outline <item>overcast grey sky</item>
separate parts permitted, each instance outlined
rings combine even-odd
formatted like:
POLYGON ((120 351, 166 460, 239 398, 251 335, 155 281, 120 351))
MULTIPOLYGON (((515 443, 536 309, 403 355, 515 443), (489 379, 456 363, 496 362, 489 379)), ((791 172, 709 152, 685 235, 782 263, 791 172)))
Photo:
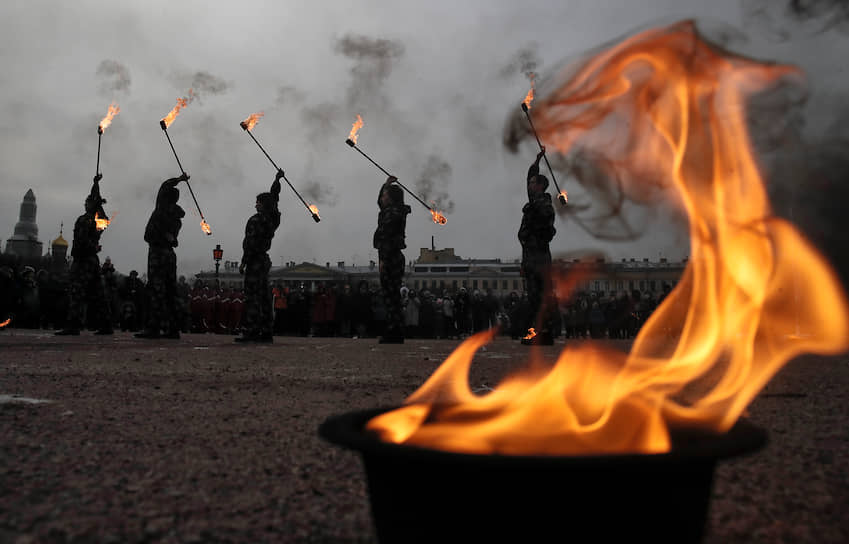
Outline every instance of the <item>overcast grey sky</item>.
MULTIPOLYGON (((101 260, 110 255, 120 272, 145 271, 147 248, 142 236, 160 182, 180 172, 158 122, 192 86, 198 95, 168 130, 214 236, 203 235, 190 194, 182 184, 180 203, 187 212, 177 251, 179 272, 189 274, 212 267, 211 250, 219 242, 226 260, 239 260, 245 222, 252 213, 255 194, 267 190, 275 171, 238 123, 254 111, 266 112, 253 132, 298 190, 321 209, 322 221, 317 225, 285 184, 280 204, 284 216, 270 252, 275 267, 288 260, 365 264, 377 255, 370 245, 377 218, 376 193, 385 176, 344 143, 357 113, 364 119, 359 146, 412 190, 428 179, 430 195, 447 208, 447 226, 433 225, 426 210, 407 197, 414 211, 407 221, 407 260, 413 260, 435 235, 437 247, 454 247, 462 257, 514 259, 521 254, 516 235, 525 198, 524 175, 536 151, 534 141, 526 141, 515 156, 501 142, 505 121, 528 91, 522 60, 542 73, 562 60, 644 26, 686 18, 745 29, 747 38, 733 41, 735 51, 799 65, 809 74, 813 96, 830 88, 846 88, 844 34, 839 41, 826 34, 809 33, 777 41, 766 26, 751 25, 739 0, 646 0, 474 1, 249 2, 148 0, 144 2, 27 0, 0 4, 0 240, 12 235, 23 195, 31 187, 37 196, 40 238, 46 244, 56 236, 62 221, 68 241, 94 174, 97 148, 96 126, 114 99, 122 109, 102 138, 101 188, 114 221, 102 238, 101 260)), ((599 244, 565 219, 558 220, 553 253, 598 247, 613 257, 680 258, 688 253, 687 233, 661 218, 640 241, 599 244)), ((810 117, 825 116, 812 107, 810 117)), ((558 179, 569 191, 570 179, 558 179)))

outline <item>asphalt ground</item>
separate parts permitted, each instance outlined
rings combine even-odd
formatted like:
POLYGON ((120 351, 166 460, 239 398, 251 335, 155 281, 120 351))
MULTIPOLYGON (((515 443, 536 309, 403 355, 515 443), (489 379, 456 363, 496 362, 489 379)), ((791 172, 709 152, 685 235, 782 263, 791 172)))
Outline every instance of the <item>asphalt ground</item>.
MULTIPOLYGON (((274 345, 236 345, 229 336, 187 334, 179 340, 135 340, 128 332, 102 338, 85 332, 79 337, 56 337, 46 331, 0 330, 0 542, 375 542, 365 478, 359 454, 329 444, 317 436, 317 427, 330 415, 400 403, 422 383, 460 342, 453 340, 408 340, 404 345, 380 345, 373 339, 275 337, 274 345)), ((769 431, 769 444, 756 454, 718 464, 705 543, 849 543, 849 356, 808 356, 789 362, 749 407, 748 419, 769 431)), ((469 379, 471 388, 485 390, 526 359, 527 347, 500 337, 477 355, 469 379)), ((543 352, 554 360, 563 340, 543 352)), ((612 342, 625 351, 628 342, 612 342)))

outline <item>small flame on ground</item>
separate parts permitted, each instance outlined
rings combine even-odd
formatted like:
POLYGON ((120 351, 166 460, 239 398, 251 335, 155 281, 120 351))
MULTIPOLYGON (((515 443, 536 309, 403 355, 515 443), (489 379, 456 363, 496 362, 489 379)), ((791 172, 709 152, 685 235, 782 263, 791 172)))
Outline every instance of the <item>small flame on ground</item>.
POLYGON ((104 231, 112 221, 109 219, 99 217, 99 213, 95 213, 95 223, 97 231, 104 231))
POLYGON ((311 212, 313 214, 320 218, 320 216, 318 208, 314 205, 309 205, 309 209, 311 212))
POLYGON ((348 139, 352 141, 355 145, 357 143, 358 133, 359 129, 364 125, 362 118, 358 113, 357 119, 353 124, 348 139))
POLYGON ((431 212, 433 222, 437 224, 444 225, 447 223, 447 220, 443 214, 442 214, 434 208, 430 208, 430 214, 431 212))
POLYGON ((529 340, 533 338, 538 335, 537 334, 534 327, 532 327, 528 329, 528 334, 524 337, 522 338, 525 340, 529 340))
POLYGON ((534 97, 535 74, 531 72, 530 78, 531 86, 523 102, 528 110, 532 109, 531 108, 531 102, 533 101, 534 97))
POLYGON ((108 108, 108 112, 107 114, 98 125, 100 132, 103 132, 111 123, 115 115, 117 115, 120 111, 120 107, 113 101, 108 108))
POLYGON ((0 328, 4 328, 11 323, 11 318, 9 318, 2 322, 0 322, 0 328))
POLYGON ((212 234, 210 225, 203 219, 200 222, 201 229, 208 235, 212 234))
POLYGON ((193 90, 189 88, 188 97, 186 98, 177 98, 177 103, 168 114, 161 121, 165 124, 166 128, 170 127, 170 126, 179 114, 181 110, 187 106, 194 98, 193 90))
POLYGON ((251 131, 257 123, 260 118, 264 116, 264 112, 258 112, 252 114, 246 119, 241 123, 242 127, 247 131, 251 131))

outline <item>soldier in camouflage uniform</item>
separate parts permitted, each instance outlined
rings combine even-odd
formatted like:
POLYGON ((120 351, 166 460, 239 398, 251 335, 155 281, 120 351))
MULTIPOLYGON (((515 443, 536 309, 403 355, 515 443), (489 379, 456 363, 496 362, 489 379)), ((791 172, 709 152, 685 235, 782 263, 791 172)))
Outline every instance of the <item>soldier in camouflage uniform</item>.
POLYGON ((547 316, 554 299, 550 283, 550 269, 552 260, 549 245, 556 231, 554 224, 554 212, 550 195, 546 191, 548 184, 547 178, 539 172, 539 162, 545 152, 544 147, 538 154, 535 161, 528 170, 527 181, 528 203, 523 206, 523 215, 518 237, 522 247, 522 257, 521 270, 525 281, 529 304, 528 322, 525 328, 534 327, 538 329, 536 338, 521 341, 524 344, 552 344, 553 340, 550 321, 547 316))
POLYGON ((278 208, 278 203, 281 187, 280 180, 285 174, 279 169, 269 191, 257 195, 255 206, 257 213, 250 217, 246 225, 243 247, 243 255, 239 270, 245 275, 244 284, 245 305, 244 310, 244 331, 242 336, 235 338, 235 342, 250 342, 269 343, 273 342, 272 331, 274 321, 271 294, 268 277, 271 263, 268 253, 276 230, 280 224, 281 214, 278 208))
POLYGON ((403 311, 400 292, 405 263, 405 258, 401 250, 405 248, 405 236, 406 216, 411 212, 411 208, 404 204, 402 188, 393 183, 398 179, 390 175, 380 190, 378 201, 379 208, 378 225, 373 238, 373 247, 378 250, 380 282, 386 313, 386 327, 380 343, 404 343, 403 322, 403 311))
POLYGON ((101 248, 99 242, 102 231, 96 228, 95 217, 108 219, 101 205, 106 202, 100 195, 99 182, 103 175, 98 174, 94 177, 91 191, 84 203, 85 213, 76 220, 74 227, 73 243, 71 253, 73 259, 70 270, 71 283, 69 297, 69 305, 65 328, 54 333, 58 335, 78 335, 82 324, 84 299, 88 299, 87 312, 96 316, 99 327, 95 334, 104 335, 112 334, 111 308, 107 301, 99 259, 97 255, 101 248))
POLYGON ((144 238, 149 245, 147 291, 149 307, 147 325, 142 332, 135 334, 137 338, 153 339, 162 337, 172 339, 180 339, 180 325, 177 312, 176 259, 174 248, 178 246, 178 235, 186 212, 177 204, 179 197, 179 191, 176 187, 180 181, 187 181, 190 177, 184 173, 180 177, 168 179, 162 183, 157 194, 155 208, 150 217, 146 227, 144 238))

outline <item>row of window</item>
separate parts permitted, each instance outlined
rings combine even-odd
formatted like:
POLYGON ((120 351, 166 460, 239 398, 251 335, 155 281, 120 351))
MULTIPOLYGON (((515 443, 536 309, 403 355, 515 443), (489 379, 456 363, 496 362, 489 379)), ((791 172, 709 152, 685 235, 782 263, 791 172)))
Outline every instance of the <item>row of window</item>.
MULTIPOLYGON (((609 292, 613 290, 620 291, 627 289, 631 291, 638 289, 642 292, 659 292, 662 283, 657 280, 592 280, 579 285, 578 290, 588 290, 609 292)), ((445 280, 440 279, 426 280, 415 279, 412 287, 417 290, 422 289, 444 289, 450 286, 455 292, 459 287, 468 288, 471 282, 471 289, 481 289, 486 290, 491 288, 495 291, 499 289, 499 281, 486 279, 480 280, 450 280, 450 284, 445 280)), ((510 290, 519 291, 520 283, 524 289, 524 281, 517 279, 508 280, 504 279, 501 282, 500 291, 510 290)))

